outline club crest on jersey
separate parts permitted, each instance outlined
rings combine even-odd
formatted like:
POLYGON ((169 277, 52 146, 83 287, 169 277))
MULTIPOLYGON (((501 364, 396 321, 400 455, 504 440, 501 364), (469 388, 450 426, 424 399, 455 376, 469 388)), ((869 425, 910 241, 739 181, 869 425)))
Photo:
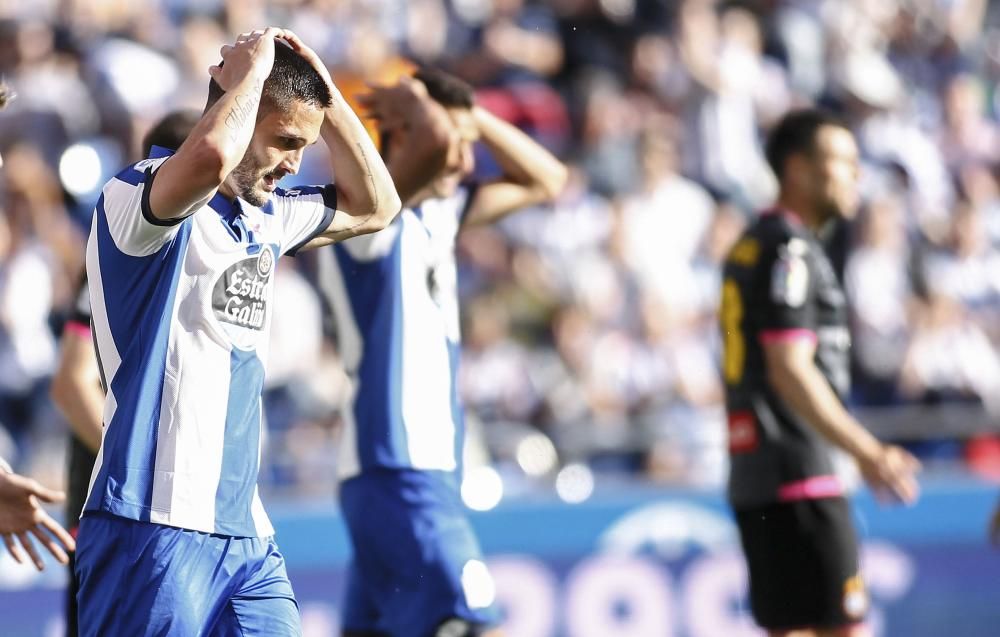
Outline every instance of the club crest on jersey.
POLYGON ((230 266, 220 277, 213 288, 212 303, 216 318, 224 323, 256 331, 262 331, 266 324, 268 305, 268 288, 274 268, 274 255, 270 247, 264 246, 258 254, 241 260, 230 266))
POLYGON ((786 245, 779 248, 778 258, 772 266, 770 291, 773 302, 792 307, 800 307, 805 301, 808 293, 809 281, 809 272, 805 257, 807 246, 801 239, 792 239, 786 245))
POLYGON ((843 603, 845 614, 852 619, 858 620, 864 617, 868 610, 869 602, 868 596, 863 581, 858 574, 845 581, 843 603))
POLYGON ((260 251, 257 261, 257 271, 260 276, 264 278, 269 277, 274 264, 274 260, 273 255, 270 249, 266 247, 260 251))

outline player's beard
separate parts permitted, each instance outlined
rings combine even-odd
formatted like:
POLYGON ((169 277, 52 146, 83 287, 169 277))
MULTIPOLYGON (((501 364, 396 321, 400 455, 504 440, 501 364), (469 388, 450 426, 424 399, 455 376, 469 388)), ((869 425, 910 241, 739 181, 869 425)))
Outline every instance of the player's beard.
POLYGON ((244 157, 231 174, 237 196, 254 206, 258 207, 265 206, 271 195, 260 186, 262 181, 268 174, 276 178, 275 171, 265 171, 254 159, 249 151, 244 157))

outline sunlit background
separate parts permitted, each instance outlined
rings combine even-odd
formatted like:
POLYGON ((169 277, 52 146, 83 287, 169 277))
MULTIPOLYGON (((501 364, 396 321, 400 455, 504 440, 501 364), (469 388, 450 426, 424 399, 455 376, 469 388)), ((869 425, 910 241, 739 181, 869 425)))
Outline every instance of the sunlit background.
MULTIPOLYGON (((389 81, 413 63, 436 64, 472 82, 480 104, 530 133, 571 166, 571 183, 555 205, 522 211, 494 227, 465 230, 458 241, 464 341, 460 384, 470 432, 462 497, 472 510, 495 581, 473 568, 469 593, 499 600, 511 637, 753 636, 734 529, 721 499, 727 468, 716 315, 720 260, 746 223, 773 198, 775 185, 761 153, 762 137, 789 107, 818 103, 842 113, 858 136, 864 156, 864 209, 839 231, 835 258, 852 306, 854 388, 850 406, 881 438, 903 443, 924 460, 926 498, 914 510, 882 510, 863 492, 858 509, 879 636, 995 635, 1000 624, 1000 561, 986 543, 985 529, 1000 471, 1000 5, 986 0, 551 0, 0 0, 0 73, 18 95, 0 117, 0 455, 47 485, 63 483, 68 429, 47 397, 61 330, 79 274, 93 207, 104 182, 138 155, 141 136, 172 108, 203 108, 210 66, 234 34, 270 24, 292 28, 325 59, 345 96, 360 94, 368 81, 389 81)), ((265 404, 269 431, 260 480, 302 607, 307 637, 336 634, 346 546, 336 507, 340 406, 349 392, 332 332, 302 264, 280 261, 265 404)), ((62 569, 36 575, 0 554, 0 635, 60 634, 62 569)), ((327 182, 325 150, 315 148, 291 183, 327 182)), ((487 177, 497 169, 481 154, 477 171, 487 177)))

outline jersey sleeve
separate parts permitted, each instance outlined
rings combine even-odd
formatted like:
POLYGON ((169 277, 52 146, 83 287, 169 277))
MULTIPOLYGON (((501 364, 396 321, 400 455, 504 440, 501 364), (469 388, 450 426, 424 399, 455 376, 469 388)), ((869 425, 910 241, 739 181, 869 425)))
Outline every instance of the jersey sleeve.
POLYGON ((758 338, 762 344, 774 342, 803 339, 816 340, 816 316, 814 300, 815 275, 809 253, 810 245, 803 239, 792 237, 781 240, 770 253, 769 258, 762 263, 764 269, 764 289, 760 299, 762 319, 759 326, 758 338))
POLYGON ((122 252, 131 256, 146 256, 156 252, 176 235, 181 224, 205 202, 198 202, 181 217, 167 220, 158 219, 152 213, 149 202, 149 193, 157 171, 168 158, 160 157, 141 161, 123 170, 104 186, 101 203, 110 234, 117 248, 122 252))
POLYGON ((276 212, 280 215, 282 231, 282 254, 293 255, 311 240, 325 231, 329 226, 335 214, 337 203, 336 188, 332 183, 324 186, 302 186, 285 191, 281 189, 276 190, 274 199, 276 212))

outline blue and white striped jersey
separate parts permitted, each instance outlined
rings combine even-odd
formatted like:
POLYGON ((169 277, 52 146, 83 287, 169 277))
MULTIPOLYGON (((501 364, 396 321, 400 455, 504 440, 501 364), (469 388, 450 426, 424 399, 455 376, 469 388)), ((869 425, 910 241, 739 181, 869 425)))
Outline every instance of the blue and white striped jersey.
POLYGON ((107 392, 102 445, 93 472, 85 511, 103 511, 132 519, 230 536, 270 536, 274 532, 257 494, 261 433, 261 394, 271 318, 275 264, 280 255, 293 251, 327 227, 334 213, 336 192, 332 185, 276 192, 261 209, 219 195, 193 206, 188 217, 165 223, 148 212, 148 187, 169 152, 154 148, 151 157, 125 169, 104 186, 93 220, 86 257, 93 313, 93 332, 107 392))
POLYGON ((353 381, 352 405, 346 411, 345 437, 341 446, 340 473, 344 479, 374 468, 456 471, 460 468, 463 439, 463 418, 457 395, 456 378, 460 345, 455 240, 471 191, 463 188, 450 198, 426 201, 416 209, 404 209, 392 224, 378 233, 350 239, 330 248, 316 251, 319 287, 333 313, 343 362, 353 381))

